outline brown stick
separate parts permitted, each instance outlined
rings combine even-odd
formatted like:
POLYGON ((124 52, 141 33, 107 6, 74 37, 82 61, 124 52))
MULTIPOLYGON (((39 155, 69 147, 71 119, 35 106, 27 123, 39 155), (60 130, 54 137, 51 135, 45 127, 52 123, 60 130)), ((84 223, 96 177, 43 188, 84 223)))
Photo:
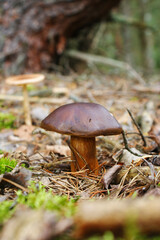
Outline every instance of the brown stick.
POLYGON ((28 189, 17 183, 9 179, 2 177, 2 180, 9 183, 18 188, 22 190, 23 191, 28 192, 28 189))
POLYGON ((119 235, 125 232, 126 227, 135 228, 142 233, 151 234, 160 233, 160 209, 159 198, 145 199, 140 199, 134 200, 128 199, 124 200, 99 200, 92 202, 84 201, 79 204, 78 211, 75 218, 76 225, 76 229, 75 233, 76 237, 83 240, 86 236, 98 233, 101 234, 107 231, 111 231, 117 235, 119 235))
MULTIPOLYGON (((35 97, 31 97, 29 98, 30 102, 46 103, 59 104, 63 104, 65 103, 67 98, 65 97, 57 99, 59 98, 54 98, 50 97, 52 98, 47 97, 49 98, 44 97, 46 98, 42 97, 44 98, 35 97)), ((0 100, 16 101, 23 101, 23 96, 19 96, 9 95, 0 94, 0 100)))
POLYGON ((124 130, 122 132, 123 141, 125 146, 125 150, 126 148, 130 153, 139 157, 140 157, 142 156, 134 152, 129 148, 128 143, 124 130))
POLYGON ((147 146, 147 143, 145 138, 141 130, 141 129, 136 121, 133 116, 130 110, 128 108, 127 110, 131 118, 137 129, 138 130, 143 142, 143 146, 147 146))
POLYGON ((88 54, 74 50, 70 50, 66 52, 66 55, 70 57, 83 60, 90 63, 90 62, 95 63, 100 63, 106 65, 112 66, 117 68, 117 67, 124 70, 125 71, 129 73, 142 84, 145 84, 145 81, 132 67, 126 62, 119 61, 114 59, 108 58, 101 56, 96 55, 88 54))

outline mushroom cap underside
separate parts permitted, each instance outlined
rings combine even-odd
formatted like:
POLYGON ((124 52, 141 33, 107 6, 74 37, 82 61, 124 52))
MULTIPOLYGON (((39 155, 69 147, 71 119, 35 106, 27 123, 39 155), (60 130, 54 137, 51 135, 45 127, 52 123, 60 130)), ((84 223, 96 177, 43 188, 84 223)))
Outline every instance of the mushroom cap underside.
POLYGON ((122 132, 122 128, 115 118, 113 116, 107 109, 102 106, 98 104, 92 103, 70 103, 72 104, 67 104, 60 107, 55 110, 46 117, 41 123, 41 127, 47 130, 69 135, 85 137, 93 137, 101 135, 116 135, 121 133, 122 132))
POLYGON ((12 85, 20 85, 31 84, 40 82, 44 80, 45 76, 42 74, 26 74, 22 75, 18 75, 9 77, 6 79, 6 83, 12 85))

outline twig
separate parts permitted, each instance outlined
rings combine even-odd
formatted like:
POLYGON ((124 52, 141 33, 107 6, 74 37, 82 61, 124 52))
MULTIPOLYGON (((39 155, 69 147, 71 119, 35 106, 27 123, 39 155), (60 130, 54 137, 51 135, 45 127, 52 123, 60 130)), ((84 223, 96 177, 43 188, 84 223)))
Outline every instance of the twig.
POLYGON ((124 131, 122 131, 123 141, 124 141, 125 149, 126 149, 132 154, 139 157, 143 157, 142 156, 134 152, 129 148, 127 139, 124 131))
POLYGON ((23 191, 28 192, 28 189, 15 182, 13 182, 13 181, 6 178, 2 177, 2 180, 9 183, 22 190, 23 191))
MULTIPOLYGON (((45 103, 60 104, 64 104, 66 101, 66 97, 58 99, 59 98, 45 98, 33 97, 29 97, 29 101, 32 102, 45 103)), ((18 101, 23 101, 23 96, 18 96, 10 95, 0 94, 0 100, 18 101)))
POLYGON ((99 63, 112 66, 113 67, 117 67, 124 70, 128 72, 132 75, 132 77, 136 78, 141 84, 145 84, 145 82, 143 78, 131 67, 128 63, 105 57, 96 55, 83 53, 75 50, 68 50, 70 51, 66 51, 66 55, 71 57, 83 60, 87 62, 92 62, 99 63))
POLYGON ((152 197, 150 198, 124 199, 123 200, 117 199, 116 200, 112 199, 108 199, 93 201, 81 201, 78 206, 78 210, 75 216, 74 220, 76 225, 76 229, 75 234, 77 238, 85 239, 87 237, 92 234, 93 230, 98 234, 103 234, 104 232, 111 231, 115 236, 126 231, 126 222, 131 224, 128 226, 133 226, 137 229, 138 228, 139 233, 148 234, 149 236, 154 233, 159 236, 160 232, 160 227, 159 229, 160 221, 160 213, 159 197, 152 197))
POLYGON ((134 26, 142 30, 148 29, 154 32, 158 32, 157 31, 155 27, 145 23, 144 21, 139 21, 139 20, 135 18, 127 17, 123 15, 115 13, 112 13, 111 16, 110 15, 112 21, 118 23, 126 24, 129 25, 134 26))
POLYGON ((125 150, 126 148, 128 151, 129 148, 128 143, 124 130, 122 131, 123 141, 125 146, 125 150))
POLYGON ((156 180, 155 182, 156 172, 154 168, 154 164, 153 166, 152 162, 147 161, 146 159, 142 157, 143 161, 145 161, 149 167, 150 168, 151 176, 150 176, 153 181, 154 179, 154 184, 156 187, 156 180))
POLYGON ((91 200, 96 194, 101 193, 108 193, 109 189, 105 190, 105 189, 101 190, 97 190, 96 192, 92 192, 89 194, 92 194, 90 197, 91 200))
POLYGON ((127 110, 130 116, 138 131, 141 137, 143 142, 143 146, 145 146, 146 148, 147 144, 147 143, 143 134, 139 126, 133 116, 130 110, 128 108, 127 110))

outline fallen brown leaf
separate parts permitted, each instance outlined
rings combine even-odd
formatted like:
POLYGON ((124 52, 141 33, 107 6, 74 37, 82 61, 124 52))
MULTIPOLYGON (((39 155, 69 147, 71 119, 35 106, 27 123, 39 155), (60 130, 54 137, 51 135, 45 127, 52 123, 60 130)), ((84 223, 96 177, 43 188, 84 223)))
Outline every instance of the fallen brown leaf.
POLYGON ((30 141, 32 140, 32 133, 35 128, 36 127, 32 126, 23 125, 18 128, 19 129, 14 130, 14 134, 20 138, 21 140, 30 141))
POLYGON ((105 188, 108 189, 109 186, 111 182, 117 174, 118 172, 122 167, 122 165, 118 164, 116 165, 115 165, 108 170, 105 174, 103 178, 105 188))
POLYGON ((0 175, 0 188, 2 192, 6 187, 11 188, 18 188, 24 190, 22 191, 27 191, 28 182, 30 179, 32 174, 31 171, 25 168, 20 168, 22 167, 18 168, 15 173, 13 169, 13 171, 9 173, 7 173, 0 175))
POLYGON ((52 152, 57 153, 63 156, 70 156, 71 154, 70 148, 68 146, 62 145, 48 145, 47 144, 46 149, 48 152, 52 152))

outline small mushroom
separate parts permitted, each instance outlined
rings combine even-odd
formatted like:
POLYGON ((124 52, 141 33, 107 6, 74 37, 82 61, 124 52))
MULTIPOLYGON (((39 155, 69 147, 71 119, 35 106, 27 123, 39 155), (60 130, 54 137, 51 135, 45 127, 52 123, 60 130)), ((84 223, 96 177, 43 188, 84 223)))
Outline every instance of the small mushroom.
POLYGON ((23 91, 24 103, 23 105, 24 109, 25 124, 28 125, 32 125, 30 113, 30 108, 28 94, 27 88, 27 84, 32 84, 40 82, 44 80, 44 75, 42 74, 25 74, 27 75, 22 75, 12 76, 6 79, 6 83, 11 85, 15 85, 22 86, 23 91))
POLYGON ((71 137, 70 145, 72 154, 71 155, 71 160, 77 160, 71 163, 71 171, 76 171, 84 169, 88 169, 87 173, 88 172, 94 172, 94 174, 98 174, 99 170, 99 165, 96 156, 96 148, 95 137, 101 135, 116 135, 122 133, 122 128, 117 121, 109 111, 101 105, 93 103, 70 103, 72 104, 67 104, 60 107, 55 110, 46 117, 41 123, 41 127, 47 130, 52 131, 58 132, 58 133, 70 135, 71 137))

